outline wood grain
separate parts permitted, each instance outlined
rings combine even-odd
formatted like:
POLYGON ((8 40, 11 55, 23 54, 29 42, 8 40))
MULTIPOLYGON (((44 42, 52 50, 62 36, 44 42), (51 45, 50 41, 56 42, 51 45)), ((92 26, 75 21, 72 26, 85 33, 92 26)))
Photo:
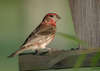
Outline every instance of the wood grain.
MULTIPOLYGON (((73 21, 75 28, 76 33, 81 40, 83 40, 88 43, 90 48, 93 47, 100 47, 100 0, 69 0, 72 14, 73 21)), ((80 46, 80 48, 84 48, 84 46, 80 46)))
MULTIPOLYGON (((52 54, 51 52, 45 55, 33 55, 32 53, 26 54, 21 54, 19 55, 19 59, 20 71, 27 71, 36 70, 40 70, 55 69, 70 68, 71 68, 75 67, 74 66, 77 62, 78 58, 82 55, 86 55, 85 60, 84 58, 82 65, 81 63, 80 67, 92 67, 92 61, 93 57, 94 57, 98 54, 100 54, 100 48, 90 48, 88 49, 80 50, 76 50, 70 51, 72 50, 65 50, 67 51, 63 50, 60 50, 52 51, 52 54)), ((98 64, 97 62, 96 66, 100 66, 100 59, 98 59, 98 64)))

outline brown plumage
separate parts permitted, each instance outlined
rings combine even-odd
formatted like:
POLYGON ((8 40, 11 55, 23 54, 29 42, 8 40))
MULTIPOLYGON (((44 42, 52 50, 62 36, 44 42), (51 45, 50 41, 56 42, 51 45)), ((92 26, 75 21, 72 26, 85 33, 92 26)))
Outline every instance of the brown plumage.
POLYGON ((55 13, 48 13, 44 18, 40 25, 34 30, 33 31, 28 37, 25 41, 17 51, 13 53, 9 56, 7 57, 12 57, 17 55, 23 52, 23 51, 30 50, 35 50, 33 51, 40 49, 45 49, 48 44, 53 40, 56 32, 56 21, 61 18, 55 13))

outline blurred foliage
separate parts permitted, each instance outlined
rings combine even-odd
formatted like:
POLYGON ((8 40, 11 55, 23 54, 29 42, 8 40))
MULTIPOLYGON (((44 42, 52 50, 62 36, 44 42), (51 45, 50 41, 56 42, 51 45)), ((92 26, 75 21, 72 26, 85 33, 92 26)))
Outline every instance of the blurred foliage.
POLYGON ((98 62, 100 59, 100 52, 98 53, 92 58, 91 62, 91 66, 94 67, 95 67, 98 62))
POLYGON ((83 62, 86 56, 86 54, 84 54, 80 56, 77 61, 74 67, 74 70, 77 71, 78 69, 79 67, 80 69, 80 66, 83 62))
MULTIPOLYGON (((83 46, 88 47, 89 44, 82 40, 81 40, 78 38, 74 36, 67 34, 59 32, 57 32, 57 34, 65 38, 66 38, 67 41, 68 39, 71 40, 72 40, 77 43, 83 46)), ((100 68, 96 68, 96 65, 100 58, 100 53, 98 53, 92 58, 93 59, 89 61, 91 61, 91 65, 93 68, 91 69, 96 70, 100 69, 100 68)), ((80 66, 83 62, 86 56, 86 54, 84 54, 80 56, 77 61, 74 67, 74 70, 77 71, 79 71, 77 70, 81 67, 80 66)), ((91 45, 90 44, 90 46, 91 46, 91 45)))
POLYGON ((88 46, 88 43, 82 40, 81 40, 78 38, 74 36, 67 34, 59 32, 57 32, 57 34, 67 39, 72 40, 75 42, 84 46, 88 46))

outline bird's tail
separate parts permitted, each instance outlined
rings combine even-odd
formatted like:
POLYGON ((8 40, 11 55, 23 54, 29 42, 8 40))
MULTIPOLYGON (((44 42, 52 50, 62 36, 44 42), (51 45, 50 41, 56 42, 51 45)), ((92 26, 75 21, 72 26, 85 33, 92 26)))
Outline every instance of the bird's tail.
POLYGON ((20 49, 8 56, 8 58, 9 58, 13 57, 23 52, 24 50, 25 49, 20 49))

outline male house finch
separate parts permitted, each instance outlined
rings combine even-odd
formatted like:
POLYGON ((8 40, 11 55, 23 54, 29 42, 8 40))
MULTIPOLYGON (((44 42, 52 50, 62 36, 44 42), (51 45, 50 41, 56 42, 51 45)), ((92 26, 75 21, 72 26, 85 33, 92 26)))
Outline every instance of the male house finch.
POLYGON ((7 57, 12 57, 17 55, 23 52, 23 51, 30 50, 38 51, 40 49, 45 49, 48 44, 53 40, 56 32, 56 23, 59 18, 60 20, 60 17, 55 13, 48 13, 44 18, 38 27, 34 30, 33 31, 28 37, 25 41, 17 51, 13 53, 9 56, 7 57))

